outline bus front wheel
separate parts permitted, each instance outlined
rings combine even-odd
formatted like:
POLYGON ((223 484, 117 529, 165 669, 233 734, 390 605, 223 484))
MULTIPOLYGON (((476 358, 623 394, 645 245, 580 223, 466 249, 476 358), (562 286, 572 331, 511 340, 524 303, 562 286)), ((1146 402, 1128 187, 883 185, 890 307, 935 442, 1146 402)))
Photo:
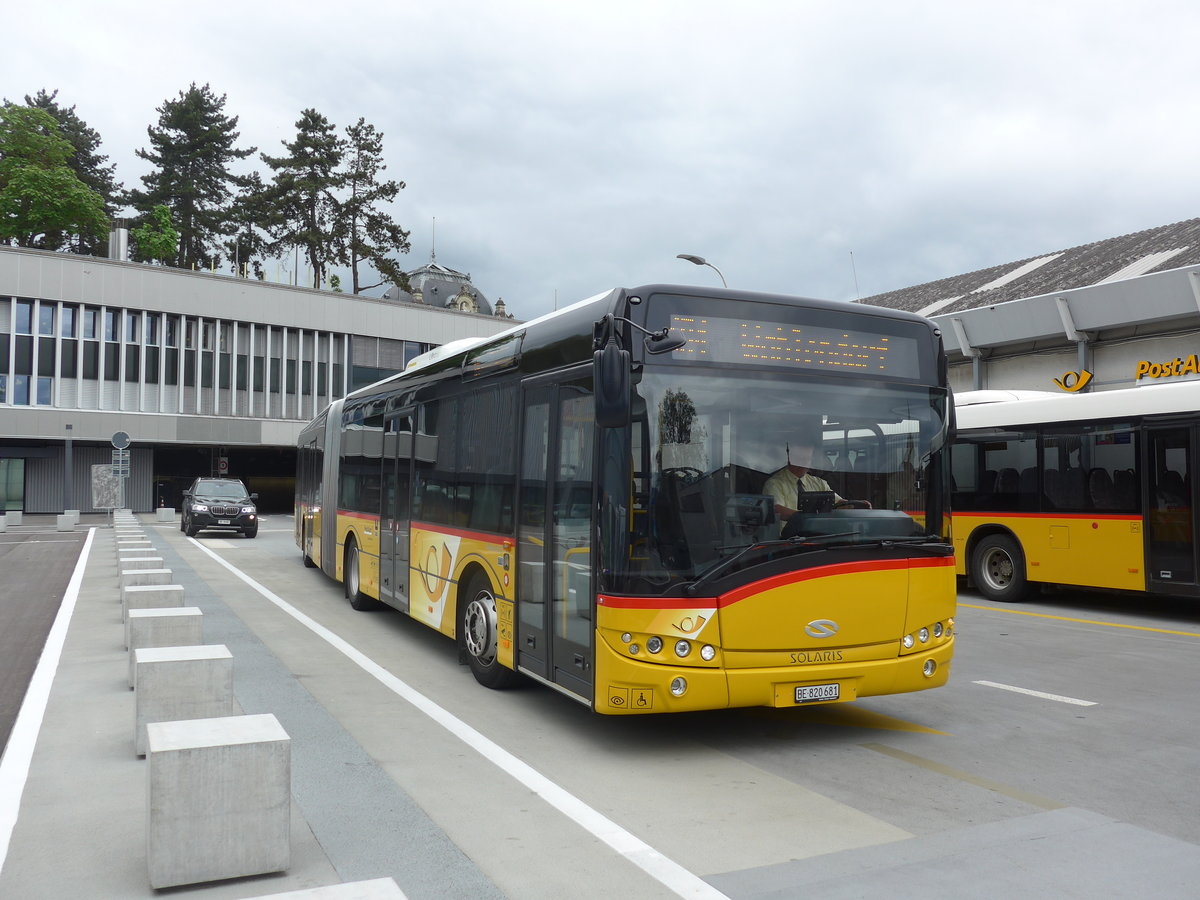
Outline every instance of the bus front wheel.
POLYGON ((343 570, 343 577, 345 594, 352 608, 358 611, 371 611, 379 608, 380 604, 362 592, 361 587, 361 569, 359 548, 354 540, 350 539, 346 546, 343 570))
POLYGON ((1005 535, 991 535, 980 540, 972 555, 972 578, 977 589, 991 600, 1002 602, 1016 602, 1028 595, 1030 586, 1026 576, 1024 555, 1018 543, 1012 538, 1005 535))
POLYGON ((516 673, 502 665, 498 659, 498 638, 496 601, 487 578, 477 574, 470 581, 465 592, 460 596, 459 629, 460 640, 473 675, 480 684, 493 689, 502 689, 512 686, 517 680, 516 673))

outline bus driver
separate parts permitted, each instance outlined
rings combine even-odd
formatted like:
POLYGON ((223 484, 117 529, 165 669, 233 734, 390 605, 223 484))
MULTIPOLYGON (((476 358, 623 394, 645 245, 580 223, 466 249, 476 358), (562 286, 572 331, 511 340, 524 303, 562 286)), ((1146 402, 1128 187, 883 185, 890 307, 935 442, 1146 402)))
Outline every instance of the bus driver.
POLYGON ((796 506, 800 493, 815 492, 829 492, 833 494, 833 508, 870 508, 870 502, 846 500, 835 492, 825 479, 810 472, 818 441, 812 436, 800 436, 794 449, 789 443, 785 444, 787 464, 769 476, 762 489, 763 493, 773 499, 776 516, 784 525, 797 511, 796 506))

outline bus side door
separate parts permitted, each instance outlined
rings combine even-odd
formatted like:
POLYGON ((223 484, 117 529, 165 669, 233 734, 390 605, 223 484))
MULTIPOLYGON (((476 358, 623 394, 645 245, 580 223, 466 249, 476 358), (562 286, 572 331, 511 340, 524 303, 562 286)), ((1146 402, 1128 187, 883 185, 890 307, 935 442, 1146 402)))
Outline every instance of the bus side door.
POLYGON ((518 667, 591 701, 595 596, 592 578, 594 412, 589 365, 588 376, 552 383, 536 378, 525 383, 523 397, 517 560, 518 564, 516 658, 518 667))
POLYGON ((413 436, 412 413, 411 409, 388 414, 385 419, 382 460, 380 534, 380 598, 401 611, 409 611, 409 591, 408 593, 411 478, 411 465, 413 436))

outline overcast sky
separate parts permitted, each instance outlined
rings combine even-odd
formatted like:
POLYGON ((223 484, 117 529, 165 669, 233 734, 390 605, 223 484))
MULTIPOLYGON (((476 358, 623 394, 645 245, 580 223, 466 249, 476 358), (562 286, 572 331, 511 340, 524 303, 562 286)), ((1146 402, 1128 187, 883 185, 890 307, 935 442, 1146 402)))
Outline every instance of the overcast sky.
POLYGON ((363 117, 382 131, 389 176, 406 182, 392 213, 413 238, 405 269, 428 262, 435 218, 437 262, 469 273, 484 294, 524 320, 613 286, 663 282, 719 284, 716 272, 674 258, 679 252, 701 255, 720 268, 732 287, 848 300, 1198 216, 1196 192, 1198 141, 1196 40, 1200 35, 1200 4, 1193 2, 949 2, 711 2, 704 0, 337 2, 60 2, 23 5, 0 55, 0 93, 14 102, 45 88, 97 130, 124 186, 138 186, 148 167, 136 155, 162 103, 195 82, 227 96, 225 113, 240 117, 241 145, 277 155, 304 107, 313 107, 341 128, 363 117))

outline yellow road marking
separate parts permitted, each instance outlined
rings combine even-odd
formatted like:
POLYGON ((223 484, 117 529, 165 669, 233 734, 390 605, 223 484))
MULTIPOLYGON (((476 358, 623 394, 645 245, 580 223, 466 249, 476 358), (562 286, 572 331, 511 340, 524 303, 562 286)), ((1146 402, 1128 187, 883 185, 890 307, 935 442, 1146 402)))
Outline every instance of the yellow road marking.
POLYGON ((942 775, 1048 810, 1065 808, 1065 804, 980 776, 944 765, 935 761, 880 744, 862 744, 863 747, 912 764, 942 775))
POLYGON ((1015 614, 1083 624, 1142 631, 1164 634, 1184 636, 1200 638, 1200 633, 1108 622, 1039 613, 1022 610, 966 604, 959 602, 958 607, 1015 614))
POLYGON ((862 707, 845 704, 837 705, 830 705, 810 707, 804 711, 804 718, 807 723, 888 730, 941 735, 947 736, 951 733, 936 730, 931 728, 868 710, 862 707))

